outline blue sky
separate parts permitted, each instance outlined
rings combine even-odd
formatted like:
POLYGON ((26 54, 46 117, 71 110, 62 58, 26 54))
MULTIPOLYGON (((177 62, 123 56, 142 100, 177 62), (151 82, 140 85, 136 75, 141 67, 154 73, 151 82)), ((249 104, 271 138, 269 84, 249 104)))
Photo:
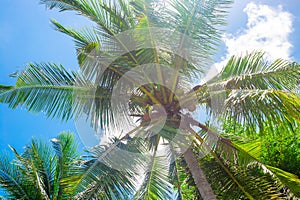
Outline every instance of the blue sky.
MULTIPOLYGON (((70 12, 60 13, 56 10, 52 11, 46 10, 44 6, 39 4, 37 0, 1 0, 4 6, 0 7, 0 65, 1 69, 0 78, 0 84, 13 84, 15 79, 8 77, 10 73, 20 70, 29 62, 53 62, 60 63, 69 68, 77 68, 77 64, 74 46, 72 40, 66 36, 54 30, 49 22, 49 18, 54 18, 59 22, 79 28, 88 23, 86 20, 70 12)), ((300 25, 300 16, 299 12, 300 4, 299 0, 272 1, 268 0, 254 1, 239 0, 233 5, 229 18, 227 30, 228 32, 224 37, 224 44, 220 50, 218 63, 225 60, 233 53, 239 51, 243 48, 263 47, 270 59, 271 60, 278 55, 288 59, 300 61, 300 25)), ((11 110, 5 105, 0 105, 0 149, 7 149, 8 143, 20 150, 28 142, 32 136, 41 137, 47 139, 51 139, 63 130, 77 132, 74 122, 62 123, 57 120, 48 119, 42 114, 37 114, 29 113, 22 109, 11 110)), ((80 132, 89 129, 86 127, 80 127, 80 132)))

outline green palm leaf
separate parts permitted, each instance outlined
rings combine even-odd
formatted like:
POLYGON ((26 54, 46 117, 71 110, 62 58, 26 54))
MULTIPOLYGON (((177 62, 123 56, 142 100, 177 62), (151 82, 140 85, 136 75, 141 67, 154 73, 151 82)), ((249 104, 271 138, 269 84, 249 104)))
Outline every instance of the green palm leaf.
POLYGON ((174 188, 177 194, 177 198, 173 198, 178 200, 187 199, 196 199, 201 198, 201 197, 198 191, 192 176, 191 171, 188 167, 187 164, 182 157, 177 157, 174 161, 173 165, 175 165, 174 171, 172 171, 172 173, 171 177, 175 176, 173 181, 175 188, 174 188))
POLYGON ((58 8, 62 11, 69 10, 74 10, 87 17, 96 23, 102 31, 106 32, 106 34, 113 35, 119 32, 120 23, 124 26, 129 26, 129 23, 132 18, 130 18, 130 12, 127 10, 129 9, 125 1, 120 0, 118 1, 111 2, 92 0, 87 1, 83 0, 41 0, 40 2, 46 5, 50 9, 54 8, 58 8), (123 18, 128 17, 128 20, 123 18))
POLYGON ((5 188, 6 193, 10 198, 27 199, 31 199, 29 198, 30 194, 28 194, 26 190, 28 187, 25 186, 18 170, 18 166, 11 165, 8 154, 2 154, 0 161, 0 183, 2 188, 5 188))
MULTIPOLYGON (((110 167, 110 159, 116 161, 114 155, 114 149, 110 148, 104 148, 99 146, 94 148, 90 151, 92 155, 90 160, 86 161, 83 166, 85 171, 83 176, 80 181, 77 188, 78 192, 74 199, 98 199, 96 198, 105 199, 128 199, 133 194, 135 186, 134 183, 134 178, 132 178, 135 174, 132 169, 135 169, 135 164, 131 163, 132 165, 130 170, 120 170, 110 167)), ((121 145, 120 141, 116 141, 115 150, 121 145)), ((129 167, 127 164, 124 168, 129 167)))
POLYGON ((0 94, 9 90, 13 88, 12 86, 0 85, 0 94))
POLYGON ((11 108, 15 108, 20 105, 24 105, 29 111, 38 112, 44 111, 48 117, 59 117, 63 120, 71 119, 72 113, 72 106, 74 103, 73 93, 74 89, 78 88, 80 90, 85 89, 82 87, 77 87, 75 73, 71 74, 66 71, 62 66, 58 66, 54 64, 39 64, 29 64, 29 67, 25 70, 22 73, 19 77, 15 87, 1 94, 0 98, 2 103, 8 103, 11 108))
POLYGON ((228 9, 232 1, 228 0, 216 1, 179 0, 170 1, 171 8, 167 10, 167 14, 164 20, 169 22, 166 26, 179 32, 184 34, 180 41, 181 46, 184 50, 188 49, 193 51, 187 53, 194 56, 201 60, 201 62, 196 64, 201 66, 194 66, 199 70, 204 69, 211 64, 210 56, 214 51, 220 40, 222 32, 219 27, 224 25, 227 14, 226 10, 228 9), (192 44, 188 43, 188 38, 185 37, 187 36, 194 39, 192 44))
POLYGON ((51 164, 52 166, 51 152, 49 146, 45 145, 44 143, 40 142, 35 139, 33 139, 30 145, 26 146, 25 151, 21 155, 12 147, 10 147, 13 152, 17 158, 16 164, 22 166, 17 170, 20 170, 23 176, 22 175, 23 180, 28 186, 32 187, 31 196, 36 198, 43 199, 50 199, 50 194, 52 189, 51 186, 51 164), (37 189, 37 191, 34 191, 33 187, 37 189))
POLYGON ((74 135, 67 133, 61 133, 58 137, 51 140, 52 144, 55 154, 56 163, 54 171, 54 178, 53 182, 54 188, 53 195, 53 199, 66 199, 74 195, 74 192, 80 180, 83 169, 78 165, 80 161, 79 159, 79 155, 77 152, 77 146, 74 141, 74 135), (76 160, 76 162, 73 161, 76 160))
POLYGON ((172 161, 170 155, 171 154, 170 150, 168 146, 164 146, 162 151, 161 149, 159 152, 156 148, 153 153, 153 154, 150 159, 149 164, 146 168, 146 172, 144 176, 144 181, 142 184, 141 188, 138 190, 136 196, 135 194, 135 199, 162 199, 160 200, 167 199, 172 199, 172 198, 174 191, 173 186, 170 182, 169 170, 169 166, 172 161))
MULTIPOLYGON (((266 165, 266 168, 272 172, 278 179, 280 179, 280 184, 284 185, 289 188, 294 195, 299 196, 300 194, 300 179, 295 175, 278 168, 266 165)), ((252 157, 256 160, 260 162, 261 162, 260 156, 261 154, 261 142, 258 140, 248 141, 234 140, 234 146, 250 155, 252 157)))
POLYGON ((299 121, 300 102, 297 88, 299 83, 300 73, 299 65, 289 62, 281 60, 277 60, 270 64, 263 59, 263 53, 254 53, 243 57, 232 57, 220 74, 214 79, 202 86, 198 86, 196 91, 201 99, 199 101, 205 103, 212 113, 216 115, 222 115, 226 119, 233 118, 240 122, 251 125, 254 130, 258 124, 262 124, 262 120, 271 119, 278 124, 285 120, 292 124, 295 121, 299 121))
POLYGON ((264 58, 264 53, 260 52, 254 52, 243 57, 233 56, 228 62, 220 74, 214 79, 208 82, 208 87, 214 88, 239 89, 266 89, 285 90, 292 91, 296 89, 297 84, 299 84, 299 78, 300 74, 299 69, 299 65, 295 63, 279 59, 271 63, 267 62, 264 58))
POLYGON ((123 136, 122 138, 114 138, 106 145, 96 146, 89 150, 89 159, 83 162, 84 173, 77 187, 77 194, 74 199, 127 199, 134 194, 137 179, 136 178, 139 170, 144 162, 143 152, 145 152, 145 148, 142 141, 131 137, 132 134, 137 134, 140 130, 141 127, 137 127, 123 136))
POLYGON ((29 64, 29 67, 22 72, 17 81, 16 86, 12 87, 0 94, 0 102, 8 104, 11 108, 15 108, 18 106, 24 106, 28 111, 35 112, 44 112, 49 117, 55 117, 59 118, 63 121, 67 121, 73 117, 77 117, 84 113, 91 117, 90 118, 94 127, 98 125, 103 126, 112 120, 112 116, 110 110, 110 93, 107 89, 93 86, 90 82, 86 80, 78 72, 67 72, 62 66, 58 66, 54 64, 29 64))
POLYGON ((73 135, 67 133, 63 133, 56 138, 60 138, 61 151, 58 150, 58 145, 54 146, 56 156, 53 152, 49 144, 36 139, 32 139, 31 143, 27 145, 24 152, 20 154, 12 147, 10 147, 16 158, 10 162, 7 156, 1 156, 0 163, 0 184, 10 199, 24 199, 28 200, 35 199, 69 199, 74 196, 75 189, 81 177, 82 171, 78 164, 80 160, 76 152, 76 146, 73 139, 74 139, 73 135))
MULTIPOLYGON (((300 181, 293 175, 278 169, 263 164, 257 159, 252 156, 259 151, 259 147, 251 143, 246 144, 241 142, 235 143, 231 143, 231 141, 218 135, 210 129, 209 131, 204 134, 200 140, 210 144, 211 137, 214 137, 215 144, 211 150, 210 156, 203 159, 200 162, 217 196, 222 199, 235 198, 244 198, 255 199, 259 198, 268 199, 291 196, 295 195, 298 196, 298 191, 297 187, 293 187, 291 183, 298 185, 300 181), (293 188, 292 193, 286 193, 281 189, 285 186, 293 188)), ((199 147, 198 151, 203 152, 202 148, 207 148, 203 142, 199 147)))
POLYGON ((51 21, 53 25, 54 25, 56 30, 61 32, 70 36, 74 39, 75 45, 77 49, 77 51, 80 51, 80 49, 86 48, 89 44, 94 43, 99 43, 100 45, 100 40, 99 36, 96 31, 97 30, 91 29, 84 29, 80 31, 77 31, 71 28, 69 28, 65 27, 55 20, 53 18, 51 21))
POLYGON ((267 166, 267 168, 273 172, 280 180, 284 185, 288 187, 295 196, 299 197, 300 195, 300 178, 295 175, 285 171, 278 168, 273 167, 271 166, 267 166))

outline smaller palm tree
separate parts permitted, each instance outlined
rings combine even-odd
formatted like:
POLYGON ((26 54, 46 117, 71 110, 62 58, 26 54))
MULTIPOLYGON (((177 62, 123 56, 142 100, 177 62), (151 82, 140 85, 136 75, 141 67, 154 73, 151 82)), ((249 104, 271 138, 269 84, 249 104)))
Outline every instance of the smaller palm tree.
POLYGON ((10 146, 16 158, 11 161, 8 154, 2 154, 0 158, 0 185, 5 192, 6 198, 11 199, 23 199, 25 200, 44 199, 48 200, 53 199, 69 199, 73 196, 81 176, 80 158, 77 152, 77 144, 75 143, 73 134, 64 132, 57 137, 51 140, 52 146, 48 143, 36 139, 32 139, 30 144, 25 147, 25 151, 21 154, 18 153, 16 149, 10 146))

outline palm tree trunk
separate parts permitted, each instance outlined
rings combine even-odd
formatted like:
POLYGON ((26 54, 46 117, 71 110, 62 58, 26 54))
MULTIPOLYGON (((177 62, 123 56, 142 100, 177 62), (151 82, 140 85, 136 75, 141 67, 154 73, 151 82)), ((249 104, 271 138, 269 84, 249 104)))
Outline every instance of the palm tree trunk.
POLYGON ((208 181, 207 180, 205 175, 203 171, 200 167, 198 161, 195 156, 191 148, 188 148, 183 155, 184 155, 184 158, 189 168, 192 175, 197 188, 199 192, 204 200, 216 200, 215 194, 214 193, 208 181))

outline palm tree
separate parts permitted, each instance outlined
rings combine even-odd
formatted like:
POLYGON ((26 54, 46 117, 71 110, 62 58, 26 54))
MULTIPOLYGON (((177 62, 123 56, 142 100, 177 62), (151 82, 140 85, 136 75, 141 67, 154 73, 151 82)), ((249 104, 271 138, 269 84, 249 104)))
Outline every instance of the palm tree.
POLYGON ((54 20, 51 21, 57 30, 72 37, 76 45, 80 70, 68 72, 63 66, 50 63, 31 63, 19 76, 15 86, 1 86, 0 101, 14 108, 20 105, 33 112, 43 112, 49 117, 58 117, 64 121, 79 117, 83 112, 96 130, 103 129, 112 139, 110 143, 92 148, 93 157, 85 163, 86 171, 80 181, 77 199, 184 199, 192 198, 213 199, 266 199, 299 195, 299 188, 292 187, 288 192, 280 190, 284 185, 299 184, 299 179, 276 168, 265 166, 237 143, 221 136, 211 123, 200 123, 197 116, 205 112, 193 112, 199 110, 206 110, 210 120, 215 119, 219 120, 234 119, 252 130, 263 129, 263 120, 298 127, 300 106, 299 91, 300 65, 279 59, 271 63, 264 59, 263 53, 256 52, 241 56, 233 56, 219 73, 212 80, 204 81, 205 71, 213 65, 213 56, 221 37, 221 26, 225 24, 227 10, 230 5, 230 0, 209 1, 203 0, 172 0, 168 1, 140 0, 40 0, 50 9, 57 8, 61 11, 72 10, 90 19, 95 24, 92 28, 79 31, 64 26, 54 20))
POLYGON ((6 197, 10 199, 25 199, 29 200, 36 199, 70 199, 75 193, 77 185, 83 171, 80 165, 80 158, 77 152, 77 146, 74 142, 74 136, 69 133, 61 133, 58 137, 51 140, 52 144, 52 149, 49 144, 36 139, 32 139, 30 144, 26 146, 24 151, 21 155, 14 148, 10 146, 16 158, 11 161, 9 159, 9 154, 5 154, 1 155, 0 164, 0 185, 6 193, 6 197))

